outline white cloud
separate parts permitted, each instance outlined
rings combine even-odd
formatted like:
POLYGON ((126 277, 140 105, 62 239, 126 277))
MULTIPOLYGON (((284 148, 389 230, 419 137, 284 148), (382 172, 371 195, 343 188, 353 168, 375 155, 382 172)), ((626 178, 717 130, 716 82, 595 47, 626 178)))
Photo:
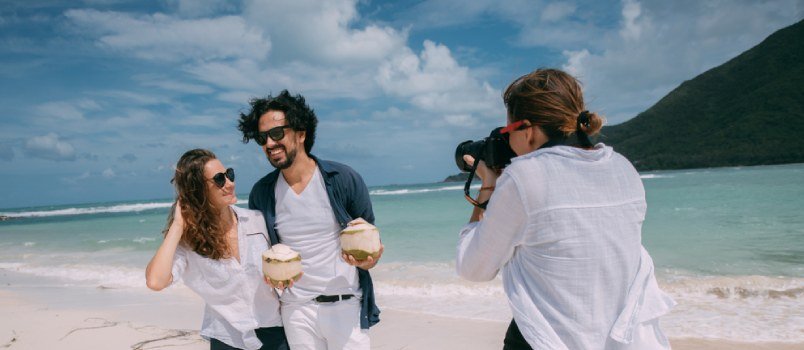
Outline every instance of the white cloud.
POLYGON ((213 84, 225 89, 232 90, 259 90, 267 80, 268 76, 256 61, 248 59, 241 59, 225 62, 219 61, 202 63, 186 66, 185 70, 200 80, 213 84))
POLYGON ((356 66, 381 60, 404 47, 408 35, 387 26, 368 25, 363 28, 351 27, 358 19, 356 0, 332 0, 328 1, 306 0, 289 1, 279 0, 250 0, 245 2, 243 13, 252 25, 262 27, 266 33, 270 33, 277 57, 284 61, 300 61, 334 63, 356 66))
POLYGON ((136 78, 141 79, 141 85, 148 87, 157 87, 166 90, 189 94, 209 94, 215 91, 214 89, 206 85, 189 83, 176 80, 168 80, 161 78, 150 76, 141 76, 136 78))
POLYGON ((48 133, 47 135, 31 137, 25 142, 24 151, 29 157, 49 160, 62 161, 73 161, 76 159, 75 148, 69 143, 60 139, 56 133, 48 133))
POLYGON ((378 80, 382 88, 390 93, 406 97, 424 93, 452 91, 468 81, 468 69, 457 64, 447 47, 428 40, 424 42, 424 49, 419 56, 408 50, 394 57, 380 66, 378 80))
POLYGON ((199 19, 180 19, 159 13, 141 16, 116 12, 105 12, 94 10, 67 10, 64 16, 91 35, 98 33, 100 45, 145 59, 153 60, 186 61, 225 59, 242 57, 265 58, 270 49, 270 41, 263 37, 262 33, 259 29, 248 26, 242 18, 233 16, 199 19))
POLYGON ((624 0, 623 3, 622 15, 623 19, 623 24, 619 34, 626 40, 638 40, 642 31, 642 26, 637 21, 641 13, 641 5, 635 0, 624 0))
POLYGON ((117 175, 116 174, 111 168, 105 168, 107 169, 103 170, 101 174, 103 177, 108 179, 113 178, 117 175))
POLYGON ((563 52, 563 56, 567 57, 567 61, 562 68, 572 75, 578 77, 584 76, 584 60, 590 56, 590 52, 585 49, 577 51, 570 51, 568 50, 563 52))
MULTIPOLYGON (((138 15, 90 10, 71 10, 65 14, 72 22, 94 29, 101 47, 133 54, 141 58, 181 61, 179 69, 197 80, 222 90, 216 95, 219 100, 243 104, 250 98, 285 89, 302 93, 307 97, 327 99, 340 98, 364 99, 388 95, 430 112, 497 114, 500 94, 487 83, 473 78, 473 72, 456 61, 446 46, 427 42, 419 55, 406 46, 408 31, 371 23, 358 25, 357 0, 315 1, 246 0, 242 6, 243 17, 228 16, 211 19, 185 19, 164 14, 138 15), (209 31, 232 33, 228 36, 219 34, 213 35, 209 31)), ((172 80, 168 82, 146 78, 143 85, 192 92, 207 93, 207 88, 172 80)), ((131 98, 144 104, 165 102, 159 96, 152 100, 131 98)), ((566 6, 556 5, 553 17, 565 15, 566 6)), ((217 0, 198 5, 215 7, 219 5, 217 0)), ((178 7, 190 6, 181 1, 174 2, 178 7)))
POLYGON ((219 128, 227 123, 233 122, 231 119, 226 119, 225 117, 208 115, 193 115, 189 116, 183 116, 179 120, 177 124, 185 126, 197 126, 213 128, 219 128))
POLYGON ((500 93, 485 82, 481 82, 471 76, 469 69, 458 64, 455 60, 446 46, 434 43, 428 40, 424 42, 424 49, 419 56, 408 50, 381 65, 377 77, 378 83, 386 93, 397 96, 409 98, 412 104, 423 110, 452 113, 486 113, 498 111, 501 105, 499 97, 500 93))
POLYGON ((305 1, 290 2, 253 0, 245 4, 244 13, 250 25, 263 27, 265 35, 271 38, 273 47, 269 65, 247 57, 235 60, 204 62, 183 67, 195 78, 226 90, 217 95, 220 100, 242 104, 250 98, 285 89, 302 93, 308 97, 328 99, 339 98, 363 99, 380 96, 384 93, 429 111, 488 112, 494 104, 499 104, 499 93, 484 82, 476 81, 469 70, 457 63, 446 46, 427 42, 420 56, 405 45, 407 33, 389 27, 369 24, 361 28, 352 27, 358 18, 355 1, 347 0, 325 2, 305 1))
POLYGON ((575 48, 579 45, 591 42, 603 31, 599 23, 607 20, 605 12, 608 3, 589 1, 563 1, 553 2, 538 0, 516 0, 512 1, 480 0, 469 1, 461 0, 432 0, 422 2, 405 11, 401 17, 416 24, 416 29, 449 26, 476 25, 478 21, 487 21, 489 17, 503 21, 507 24, 519 28, 519 32, 502 35, 499 40, 512 42, 521 46, 544 46, 561 50, 575 48))
POLYGON ((84 172, 77 176, 71 177, 61 178, 62 181, 67 183, 70 184, 74 185, 81 181, 91 178, 91 173, 88 171, 84 171, 84 172))
POLYGON ((470 127, 476 125, 476 120, 471 115, 463 114, 458 114, 456 115, 446 115, 443 119, 446 124, 452 126, 461 127, 465 127, 469 126, 470 127))
POLYGON ((39 105, 35 109, 39 115, 45 118, 44 122, 48 123, 77 122, 85 120, 85 114, 90 111, 95 111, 101 108, 99 104, 96 101, 88 99, 81 99, 73 101, 57 101, 49 102, 39 105))
POLYGON ((168 104, 173 102, 170 98, 162 94, 152 93, 144 93, 122 90, 105 90, 100 92, 96 92, 95 95, 116 99, 122 101, 126 105, 133 105, 146 106, 162 104, 168 104))
POLYGON ((115 130, 117 131, 126 130, 130 128, 136 128, 139 130, 143 130, 148 126, 153 125, 152 121, 156 118, 156 115, 151 111, 147 109, 125 109, 120 111, 117 115, 105 117, 94 123, 94 130, 115 130))
POLYGON ((796 21, 796 1, 752 2, 713 1, 673 3, 623 0, 620 26, 602 35, 598 42, 582 49, 564 50, 566 61, 563 68, 575 75, 584 83, 586 100, 590 108, 606 115, 611 125, 627 120, 648 108, 684 81, 691 79, 707 70, 723 63, 755 45, 775 31, 796 21), (602 44, 602 49, 594 48, 602 44))
POLYGON ((219 86, 226 91, 217 94, 220 100, 242 104, 254 97, 263 96, 269 92, 277 93, 283 89, 287 89, 292 92, 302 92, 306 97, 339 98, 356 98, 361 99, 377 95, 378 91, 374 78, 378 62, 361 68, 355 67, 345 67, 337 64, 325 65, 297 61, 275 66, 265 67, 251 60, 241 60, 233 62, 216 62, 196 65, 185 69, 197 79, 219 86))
POLYGON ((568 2, 555 2, 547 5, 543 10, 540 17, 542 21, 547 22, 555 22, 563 20, 568 16, 574 13, 577 7, 575 4, 568 2))
POLYGON ((167 2, 176 7, 178 13, 184 16, 195 17, 210 15, 224 11, 231 11, 236 7, 232 1, 222 0, 168 0, 167 2))
POLYGON ((522 16, 527 17, 535 12, 530 11, 536 8, 540 5, 541 1, 509 1, 487 0, 475 0, 471 1, 459 0, 431 0, 429 1, 422 1, 411 7, 404 10, 399 16, 408 23, 415 23, 416 28, 423 28, 442 27, 459 25, 473 21, 485 15, 494 15, 502 12, 506 12, 505 8, 510 7, 516 7, 522 16))

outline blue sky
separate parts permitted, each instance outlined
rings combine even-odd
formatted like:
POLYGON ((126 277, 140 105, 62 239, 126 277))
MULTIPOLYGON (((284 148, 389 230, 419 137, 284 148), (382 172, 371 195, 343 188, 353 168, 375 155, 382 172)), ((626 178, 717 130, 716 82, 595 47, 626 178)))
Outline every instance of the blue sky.
POLYGON ((635 1, 507 1, 491 0, 375 1, 371 0, 285 1, 160 0, 150 1, 99 0, 69 1, 3 0, 0 4, 0 124, 0 208, 40 205, 172 197, 169 181, 174 163, 185 150, 200 147, 212 149, 225 164, 238 170, 238 193, 247 193, 254 181, 272 169, 254 143, 243 144, 235 126, 238 113, 246 108, 248 99, 287 89, 305 95, 320 119, 314 155, 351 164, 372 185, 436 182, 457 171, 453 159, 454 146, 462 140, 482 138, 493 127, 505 123, 500 93, 511 80, 538 67, 559 67, 576 75, 583 82, 589 109, 605 114, 610 125, 624 122, 649 107, 676 86, 754 46, 771 33, 804 18, 804 1, 635 1))

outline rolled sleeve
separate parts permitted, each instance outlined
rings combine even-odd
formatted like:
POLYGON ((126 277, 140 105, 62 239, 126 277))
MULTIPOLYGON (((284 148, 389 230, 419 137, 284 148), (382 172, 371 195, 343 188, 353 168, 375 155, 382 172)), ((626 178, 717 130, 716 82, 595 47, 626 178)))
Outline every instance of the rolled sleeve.
POLYGON ((495 192, 492 196, 482 220, 465 225, 460 232, 457 251, 456 266, 458 275, 468 280, 475 281, 488 281, 493 279, 499 271, 512 257, 516 246, 520 244, 527 219, 526 212, 517 184, 511 176, 504 173, 497 181, 495 192))
POLYGON ((180 280, 187 266, 187 250, 182 245, 178 246, 174 255, 172 270, 172 278, 171 285, 175 284, 179 280, 180 280))

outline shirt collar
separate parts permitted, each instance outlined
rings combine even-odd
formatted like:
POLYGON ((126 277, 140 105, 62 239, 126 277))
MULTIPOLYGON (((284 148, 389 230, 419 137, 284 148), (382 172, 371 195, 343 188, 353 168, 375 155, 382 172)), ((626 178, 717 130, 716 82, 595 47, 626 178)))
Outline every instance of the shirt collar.
POLYGON ((307 155, 314 160, 318 166, 320 170, 326 174, 326 175, 330 176, 339 172, 331 166, 331 165, 326 162, 321 162, 318 158, 311 154, 307 155))
POLYGON ((254 216, 250 210, 244 209, 239 207, 235 205, 230 205, 235 214, 237 218, 238 222, 238 230, 247 235, 259 233, 264 233, 258 229, 259 225, 254 225, 250 223, 254 216))

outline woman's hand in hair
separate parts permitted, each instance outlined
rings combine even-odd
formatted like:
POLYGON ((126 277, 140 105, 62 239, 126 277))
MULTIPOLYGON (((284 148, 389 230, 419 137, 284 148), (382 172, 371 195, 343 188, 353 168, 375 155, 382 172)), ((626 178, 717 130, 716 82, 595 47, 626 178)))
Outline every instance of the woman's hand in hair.
POLYGON ((181 202, 177 200, 174 206, 173 211, 173 216, 171 226, 175 227, 181 231, 183 231, 184 225, 184 221, 181 210, 181 202))

